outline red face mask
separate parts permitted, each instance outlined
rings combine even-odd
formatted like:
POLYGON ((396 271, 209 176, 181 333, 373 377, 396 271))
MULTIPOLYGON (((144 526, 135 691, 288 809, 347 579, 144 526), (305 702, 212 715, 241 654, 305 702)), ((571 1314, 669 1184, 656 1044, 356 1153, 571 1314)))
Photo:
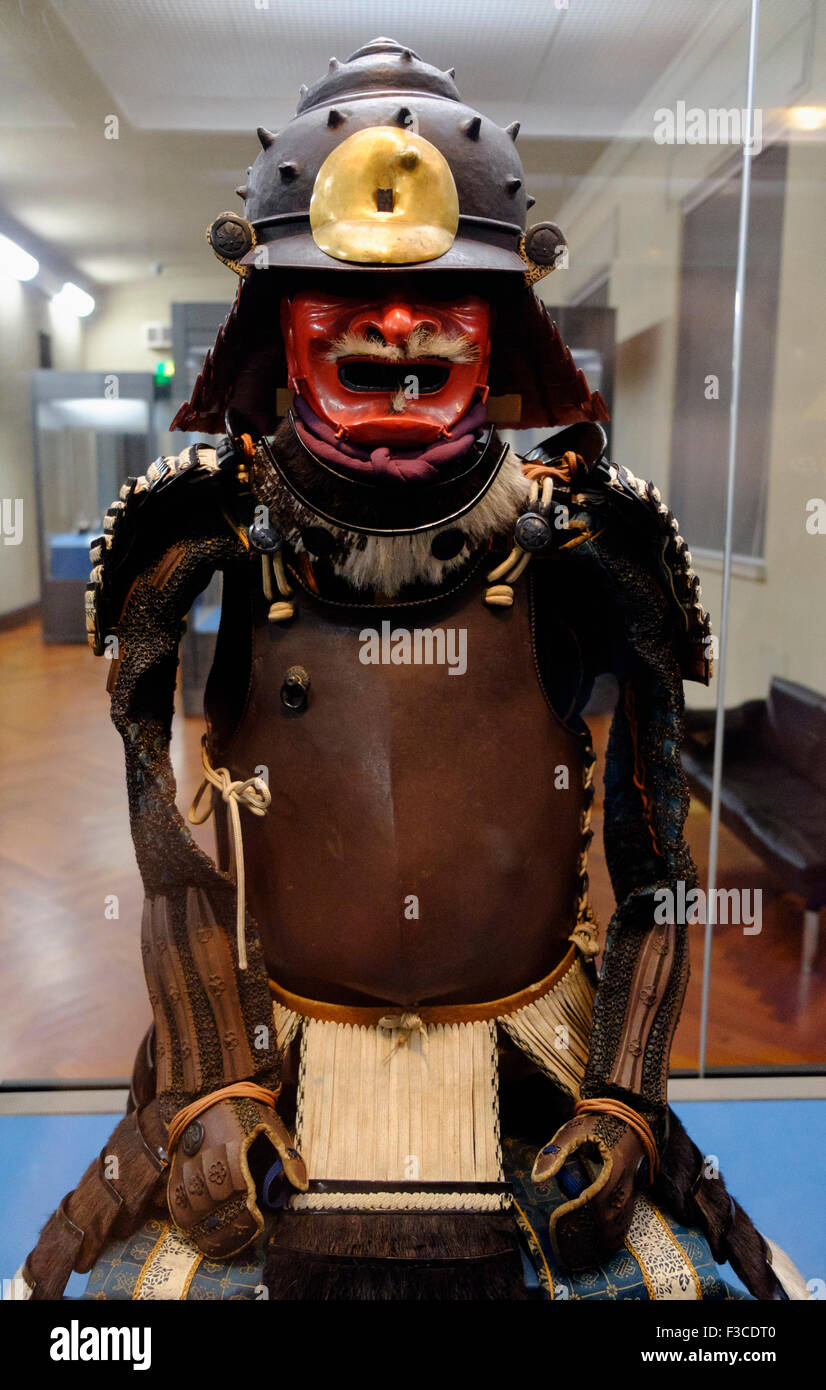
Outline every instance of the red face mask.
POLYGON ((450 301, 419 301, 397 289, 368 300, 303 290, 282 301, 281 318, 290 385, 340 439, 367 446, 385 444, 402 449, 449 438, 451 430, 477 400, 486 400, 490 347, 491 310, 486 300, 472 294, 450 301))

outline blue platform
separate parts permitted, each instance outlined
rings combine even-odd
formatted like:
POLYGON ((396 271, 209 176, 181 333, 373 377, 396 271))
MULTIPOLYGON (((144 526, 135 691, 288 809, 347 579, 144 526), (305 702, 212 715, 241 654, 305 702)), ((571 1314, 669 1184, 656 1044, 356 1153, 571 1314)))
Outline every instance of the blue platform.
MULTIPOLYGON (((674 1103, 673 1107, 696 1145, 707 1155, 716 1155, 727 1186, 761 1232, 779 1245, 792 1259, 807 1282, 815 1278, 826 1281, 826 1187, 822 1178, 826 1148, 826 1100, 778 1100, 774 1101, 695 1101, 674 1103)), ((729 1282, 740 1282, 726 1269, 729 1282)))
MULTIPOLYGON (((680 1102, 673 1106, 695 1142, 706 1155, 716 1155, 728 1186, 759 1227, 789 1254, 806 1279, 826 1279, 826 1192, 822 1179, 822 1156, 826 1150, 826 1101, 740 1101, 680 1102)), ((1 1116, 0 1128, 0 1278, 11 1278, 35 1242, 41 1225, 106 1142, 120 1115, 81 1115, 1 1116)), ((73 1275, 66 1293, 78 1296, 85 1286, 87 1275, 73 1275)), ((738 1282, 728 1267, 724 1276, 733 1284, 738 1282)))
POLYGON ((90 545, 98 532, 90 531, 83 533, 54 533, 48 539, 50 561, 49 565, 50 579, 55 580, 88 580, 91 567, 89 551, 90 545))

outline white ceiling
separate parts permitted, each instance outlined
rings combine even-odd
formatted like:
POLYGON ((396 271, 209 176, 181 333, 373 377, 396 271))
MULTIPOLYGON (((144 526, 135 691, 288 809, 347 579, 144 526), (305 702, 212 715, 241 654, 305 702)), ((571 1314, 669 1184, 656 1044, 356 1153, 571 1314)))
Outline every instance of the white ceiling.
POLYGON ((421 0, 407 6, 381 0, 257 0, 84 0, 53 0, 52 6, 129 121, 139 128, 249 130, 259 124, 279 125, 292 116, 300 84, 321 76, 332 53, 343 58, 377 33, 388 33, 440 67, 455 66, 462 95, 500 120, 519 119, 534 134, 609 135, 715 6, 704 0, 576 0, 559 9, 552 0, 421 0))
MULTIPOLYGON (((483 0, 418 0, 409 6, 380 0, 0 0, 0 224, 24 230, 68 260, 91 285, 145 279, 154 263, 196 275, 205 265, 204 228, 223 207, 241 207, 232 192, 259 148, 253 132, 260 123, 276 129, 293 115, 300 84, 321 76, 332 53, 342 58, 379 33, 388 33, 442 67, 455 66, 462 97, 503 123, 521 120, 520 148, 541 216, 551 217, 612 138, 651 133, 651 94, 676 62, 715 43, 745 43, 748 0, 568 0, 483 0), (120 118, 120 139, 104 140, 104 120, 113 113, 120 118)), ((808 0, 782 0, 786 15, 807 9, 808 0)))

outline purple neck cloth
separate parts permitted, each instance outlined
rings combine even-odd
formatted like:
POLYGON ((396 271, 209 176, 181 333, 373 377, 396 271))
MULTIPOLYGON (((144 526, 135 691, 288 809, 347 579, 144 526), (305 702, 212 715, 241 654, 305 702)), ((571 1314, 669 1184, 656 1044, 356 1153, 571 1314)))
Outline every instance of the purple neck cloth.
POLYGON ((472 406, 453 428, 452 436, 427 446, 391 453, 387 446, 364 449, 337 438, 334 429, 318 417, 299 394, 295 394, 294 405, 297 433, 308 448, 322 459, 350 472, 403 481, 429 481, 438 475, 440 469, 469 450, 486 420, 485 406, 479 402, 472 406))

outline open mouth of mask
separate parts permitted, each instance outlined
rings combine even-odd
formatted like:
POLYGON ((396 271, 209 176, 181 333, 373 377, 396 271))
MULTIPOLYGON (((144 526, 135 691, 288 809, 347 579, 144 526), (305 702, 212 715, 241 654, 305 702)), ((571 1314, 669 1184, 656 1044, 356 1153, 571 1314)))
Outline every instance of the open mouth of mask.
POLYGON ((474 402, 485 401, 490 350, 490 308, 486 301, 472 294, 450 301, 425 301, 390 293, 371 301, 302 290, 282 303, 282 319, 290 384, 322 420, 333 428, 338 439, 358 444, 409 447, 451 437, 451 428, 464 418, 474 402))

